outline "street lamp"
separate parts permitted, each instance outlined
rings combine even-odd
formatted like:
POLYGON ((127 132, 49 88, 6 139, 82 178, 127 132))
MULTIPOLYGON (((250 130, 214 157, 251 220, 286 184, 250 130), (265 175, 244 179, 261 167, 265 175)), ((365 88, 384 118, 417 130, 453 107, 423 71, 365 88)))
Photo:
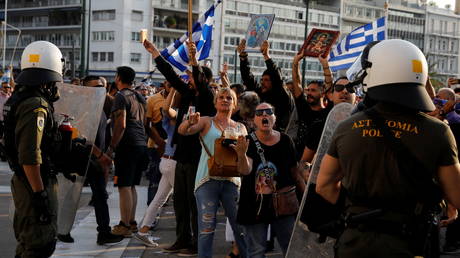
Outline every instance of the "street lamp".
MULTIPOLYGON (((304 0, 304 2, 306 6, 305 24, 304 41, 307 37, 308 31, 308 24, 309 4, 310 0, 304 0)), ((305 84, 306 78, 305 80, 306 72, 306 58, 303 59, 302 68, 302 88, 305 88, 305 84)))
MULTIPOLYGON (((6 21, 2 21, 2 25, 3 25, 5 29, 4 38, 6 39, 6 28, 9 27, 17 31, 18 31, 18 35, 16 41, 13 51, 10 63, 11 66, 14 59, 15 54, 19 41, 22 31, 18 28, 12 25, 6 23, 6 21)), ((6 40, 4 42, 3 61, 3 69, 5 69, 6 48, 6 40)))

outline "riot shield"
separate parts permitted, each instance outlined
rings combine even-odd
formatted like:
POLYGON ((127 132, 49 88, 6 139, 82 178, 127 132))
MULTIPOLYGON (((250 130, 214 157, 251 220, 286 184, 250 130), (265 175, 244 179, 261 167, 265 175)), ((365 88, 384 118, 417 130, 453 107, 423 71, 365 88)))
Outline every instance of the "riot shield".
MULTIPOLYGON (((58 195, 59 206, 58 211, 58 234, 67 234, 71 231, 75 218, 81 193, 89 163, 91 152, 91 147, 95 140, 103 108, 106 92, 105 88, 95 87, 84 87, 60 83, 58 87, 60 95, 60 99, 54 103, 56 121, 60 124, 64 119, 63 114, 70 116, 72 119, 71 124, 74 129, 74 133, 73 137, 86 140, 81 142, 90 150, 84 153, 82 158, 78 159, 83 172, 77 173, 72 173, 73 180, 72 181, 60 174, 58 176, 58 184, 59 188, 58 195)), ((76 157, 70 157, 71 159, 76 157)))
POLYGON ((340 103, 333 108, 328 115, 322 134, 316 155, 315 155, 306 189, 304 193, 291 237, 289 246, 286 255, 287 258, 308 257, 334 257, 334 253, 333 246, 335 242, 335 239, 327 238, 325 242, 321 243, 318 242, 319 234, 309 231, 308 227, 300 219, 301 215, 303 211, 308 212, 308 208, 305 204, 309 187, 314 187, 318 175, 321 162, 328 149, 330 143, 334 132, 339 122, 349 117, 353 107, 350 103, 340 103))

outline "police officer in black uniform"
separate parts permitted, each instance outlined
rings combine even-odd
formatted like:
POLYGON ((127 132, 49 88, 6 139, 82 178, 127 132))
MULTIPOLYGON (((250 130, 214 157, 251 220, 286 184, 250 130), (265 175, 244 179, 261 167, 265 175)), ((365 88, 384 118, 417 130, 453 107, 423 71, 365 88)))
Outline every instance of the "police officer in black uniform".
POLYGON ((322 162, 317 182, 316 191, 329 202, 336 203, 345 193, 347 202, 345 230, 337 240, 336 257, 439 257, 439 250, 436 246, 438 239, 429 237, 436 236, 436 224, 439 204, 443 196, 456 207, 460 209, 460 171, 455 140, 449 126, 421 112, 434 110, 434 106, 425 89, 427 78, 428 66, 424 55, 414 44, 403 40, 385 40, 366 48, 358 61, 361 67, 358 75, 367 94, 365 101, 368 108, 355 114, 340 124, 335 132, 329 149, 322 162))
POLYGON ((14 229, 17 242, 16 257, 50 257, 55 250, 57 226, 57 182, 52 160, 52 150, 56 149, 56 143, 59 139, 57 127, 53 117, 53 104, 59 97, 56 82, 62 81, 63 64, 64 62, 62 54, 56 46, 46 41, 37 41, 28 45, 24 50, 21 60, 22 72, 18 75, 16 89, 4 106, 5 128, 5 146, 9 164, 14 173, 11 182, 11 188, 15 206, 14 223, 14 229))

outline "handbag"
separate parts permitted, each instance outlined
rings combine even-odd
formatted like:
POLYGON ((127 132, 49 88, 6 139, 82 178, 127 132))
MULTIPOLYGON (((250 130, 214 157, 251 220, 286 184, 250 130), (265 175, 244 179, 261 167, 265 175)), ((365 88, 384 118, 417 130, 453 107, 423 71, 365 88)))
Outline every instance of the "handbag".
MULTIPOLYGON (((280 189, 275 189, 272 195, 273 206, 275 211, 275 216, 278 217, 282 216, 293 215, 297 213, 299 209, 299 203, 296 194, 296 186, 287 186, 280 189)), ((257 151, 261 159, 263 165, 266 167, 268 166, 264 155, 264 151, 259 142, 254 132, 250 134, 258 150, 257 151)))
POLYGON ((211 154, 208 148, 204 142, 201 136, 199 138, 202 145, 206 152, 209 157, 207 162, 208 168, 209 176, 216 177, 239 177, 240 175, 237 168, 238 157, 236 152, 234 149, 222 145, 222 142, 225 138, 222 136, 216 139, 214 143, 214 155, 211 154))
POLYGON ((297 213, 299 209, 299 203, 296 194, 296 187, 294 186, 287 186, 278 190, 273 193, 273 204, 275 212, 276 217, 289 215, 293 215, 297 213))

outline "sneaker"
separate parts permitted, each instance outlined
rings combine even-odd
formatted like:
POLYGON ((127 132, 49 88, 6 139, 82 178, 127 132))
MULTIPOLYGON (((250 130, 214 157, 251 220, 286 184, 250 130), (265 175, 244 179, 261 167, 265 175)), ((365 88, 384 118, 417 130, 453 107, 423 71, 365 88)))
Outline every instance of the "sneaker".
POLYGON ((74 240, 70 234, 70 233, 65 235, 61 234, 57 234, 57 237, 59 241, 67 243, 74 243, 74 240))
POLYGON ((186 249, 180 250, 178 254, 176 255, 183 257, 190 257, 197 256, 197 252, 196 248, 190 248, 186 249))
POLYGON ((158 226, 160 218, 160 212, 158 212, 155 219, 151 225, 150 226, 150 230, 153 231, 154 231, 157 226, 158 226))
POLYGON ((149 235, 142 235, 138 233, 134 233, 133 236, 136 239, 140 241, 145 245, 149 247, 157 247, 159 246, 158 243, 154 242, 153 241, 149 239, 149 235))
POLYGON ((183 245, 179 244, 177 242, 175 243, 171 246, 163 249, 163 252, 170 253, 177 253, 182 250, 189 249, 186 247, 188 247, 187 245, 183 245))
POLYGON ((130 224, 130 229, 133 233, 137 233, 138 231, 137 222, 135 221, 131 221, 130 224))
POLYGON ((112 232, 99 232, 97 236, 97 244, 100 245, 117 243, 123 240, 124 238, 125 237, 121 235, 117 235, 110 233, 112 232))
POLYGON ((120 224, 113 227, 112 231, 111 233, 115 235, 121 236, 129 238, 130 237, 132 237, 132 232, 130 228, 130 227, 125 226, 123 222, 120 222, 120 224))

